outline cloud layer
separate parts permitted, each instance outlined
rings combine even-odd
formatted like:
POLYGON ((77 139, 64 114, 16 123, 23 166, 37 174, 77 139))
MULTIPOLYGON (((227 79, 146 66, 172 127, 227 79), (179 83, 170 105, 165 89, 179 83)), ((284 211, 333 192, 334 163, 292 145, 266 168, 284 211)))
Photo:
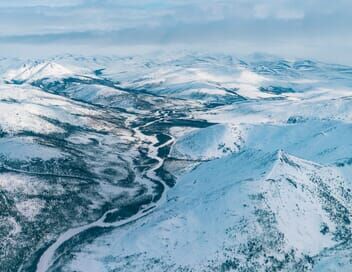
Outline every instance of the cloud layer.
POLYGON ((345 51, 352 49, 350 26, 352 22, 352 2, 347 0, 328 1, 324 0, 193 0, 44 0, 31 0, 25 1, 15 0, 7 1, 0 1, 0 46, 6 47, 12 44, 26 48, 40 46, 55 51, 54 45, 60 44, 60 49, 70 51, 70 48, 82 46, 89 48, 133 47, 200 48, 237 51, 241 53, 249 53, 254 50, 293 56, 311 57, 331 60, 348 62, 352 60, 345 51))

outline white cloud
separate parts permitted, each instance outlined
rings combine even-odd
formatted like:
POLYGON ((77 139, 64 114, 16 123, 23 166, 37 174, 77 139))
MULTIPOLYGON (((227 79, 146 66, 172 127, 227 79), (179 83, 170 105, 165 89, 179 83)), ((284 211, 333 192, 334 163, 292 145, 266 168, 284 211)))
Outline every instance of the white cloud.
POLYGON ((297 8, 288 7, 284 5, 274 5, 267 2, 266 3, 262 3, 255 5, 254 4, 253 13, 255 18, 264 19, 277 19, 290 20, 294 20, 303 19, 305 15, 304 11, 297 8))
POLYGON ((34 0, 1 0, 0 5, 0 46, 11 43, 22 44, 59 44, 70 46, 85 45, 90 44, 93 49, 98 46, 161 46, 170 45, 177 46, 182 44, 186 47, 206 46, 219 49, 227 47, 248 48, 258 51, 277 48, 281 51, 300 54, 319 52, 319 58, 325 54, 341 59, 344 52, 352 50, 352 45, 346 44, 346 37, 352 37, 350 27, 352 20, 350 13, 352 2, 348 0, 338 0, 334 1, 322 0, 179 0, 34 0))
POLYGON ((79 5, 84 3, 84 0, 30 0, 26 1, 20 0, 13 0, 9 1, 5 0, 0 1, 0 7, 4 8, 15 7, 32 7, 41 6, 54 7, 75 6, 79 5))

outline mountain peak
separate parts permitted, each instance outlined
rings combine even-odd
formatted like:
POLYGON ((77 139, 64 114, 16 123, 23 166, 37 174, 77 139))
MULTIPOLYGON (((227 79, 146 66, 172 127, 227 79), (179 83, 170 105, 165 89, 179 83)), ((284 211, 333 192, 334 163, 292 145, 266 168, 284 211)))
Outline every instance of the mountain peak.
POLYGON ((67 68, 62 65, 52 61, 43 61, 39 62, 36 62, 32 64, 25 64, 18 69, 9 70, 5 75, 5 79, 8 81, 17 82, 32 82, 40 79, 49 78, 61 78, 65 76, 74 74, 74 72, 67 68))

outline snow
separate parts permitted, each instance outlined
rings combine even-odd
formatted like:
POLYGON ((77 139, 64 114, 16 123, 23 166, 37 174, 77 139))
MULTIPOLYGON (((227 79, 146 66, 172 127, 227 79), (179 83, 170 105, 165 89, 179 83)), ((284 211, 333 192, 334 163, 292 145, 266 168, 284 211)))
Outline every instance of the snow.
POLYGON ((20 224, 16 220, 14 217, 8 217, 5 219, 8 223, 8 225, 10 225, 12 230, 11 231, 10 235, 8 236, 15 236, 21 232, 22 230, 22 228, 20 224))
POLYGON ((128 109, 131 109, 135 103, 133 98, 129 97, 128 93, 115 88, 94 84, 75 84, 63 90, 65 95, 76 100, 82 101, 98 105, 106 106, 115 106, 128 109))
POLYGON ((17 69, 12 69, 8 71, 4 74, 4 79, 8 81, 25 82, 31 82, 42 79, 47 78, 58 78, 56 79, 67 77, 74 75, 74 72, 67 68, 57 63, 50 61, 45 61, 32 64, 25 64, 21 67, 17 69))
MULTIPOLYGON (((63 129, 47 119, 55 120, 77 126, 90 126, 94 125, 93 120, 88 116, 98 116, 100 112, 95 111, 84 105, 72 101, 57 95, 47 93, 33 87, 25 85, 18 86, 14 85, 0 85, 0 129, 5 132, 12 133, 12 134, 23 131, 30 131, 36 133, 46 134, 55 133, 64 133, 63 129)), ((99 125, 103 127, 96 129, 104 129, 109 126, 99 125)))
POLYGON ((45 134, 57 132, 62 132, 62 130, 56 126, 41 118, 35 113, 40 113, 41 115, 45 115, 46 108, 39 106, 28 105, 12 104, 6 104, 0 102, 1 106, 0 119, 0 129, 6 132, 12 133, 22 131, 32 131, 45 134))
POLYGON ((53 190, 57 195, 62 194, 64 189, 59 185, 47 185, 44 180, 41 180, 24 174, 6 173, 0 173, 0 186, 1 190, 14 194, 26 195, 30 196, 39 195, 49 189, 49 187, 54 189, 53 190))
POLYGON ((341 90, 331 89, 318 90, 310 91, 303 94, 292 94, 286 100, 252 101, 244 103, 239 103, 205 112, 194 113, 194 117, 220 123, 247 123, 251 124, 270 123, 280 123, 287 122, 290 117, 296 116, 300 116, 304 118, 338 120, 344 122, 351 122, 352 116, 350 109, 352 102, 351 98, 352 90, 348 89, 341 90))
POLYGON ((339 177, 338 172, 328 168, 322 168, 307 161, 301 160, 283 153, 279 151, 279 159, 271 171, 265 179, 274 181, 267 183, 268 187, 264 189, 267 194, 267 204, 273 211, 277 217, 278 227, 284 234, 288 245, 294 248, 300 253, 313 255, 317 254, 325 247, 334 246, 333 235, 323 235, 320 231, 322 223, 329 222, 328 227, 332 232, 335 228, 335 224, 329 219, 329 215, 324 211, 321 199, 311 193, 316 189, 312 183, 310 173, 318 170, 320 175, 324 180, 328 180, 331 175, 337 184, 339 177), (290 160, 298 166, 294 167, 287 164, 285 160, 290 160), (294 185, 287 182, 288 179, 295 181, 294 185), (280 185, 272 184, 278 182, 283 182, 280 185), (297 170, 296 167, 306 168, 297 170))
MULTIPOLYGON (((231 56, 215 55, 182 54, 173 56, 154 55, 147 57, 99 57, 63 56, 44 61, 32 62, 20 68, 8 70, 10 66, 6 62, 0 71, 7 71, 1 78, 22 85, 0 84, 0 130, 6 134, 0 140, 0 157, 15 160, 26 160, 37 157, 46 160, 66 156, 61 150, 39 142, 34 137, 12 136, 17 133, 62 134, 66 131, 60 123, 91 129, 74 133, 64 139, 71 144, 86 146, 97 143, 97 149, 91 149, 97 159, 89 165, 94 173, 105 170, 104 160, 115 161, 117 157, 115 150, 121 145, 148 143, 155 144, 155 139, 113 127, 107 122, 95 121, 106 112, 88 105, 90 103, 107 107, 122 107, 130 110, 138 106, 141 89, 156 95, 185 99, 181 103, 198 106, 196 110, 190 106, 186 110, 187 118, 201 119, 218 124, 203 128, 171 128, 170 133, 176 140, 168 157, 181 160, 186 165, 176 184, 150 214, 136 221, 137 217, 127 220, 127 226, 118 221, 115 225, 104 222, 104 216, 91 224, 71 229, 61 235, 42 258, 43 270, 50 264, 57 248, 63 243, 90 227, 119 227, 87 244, 82 244, 63 269, 69 271, 219 271, 227 261, 238 260, 241 268, 251 271, 271 270, 270 262, 274 259, 280 261, 291 258, 283 270, 296 271, 294 265, 308 257, 314 259, 313 271, 350 271, 350 249, 342 247, 350 242, 349 238, 337 238, 341 227, 350 228, 342 222, 343 216, 349 219, 352 212, 352 203, 348 193, 352 184, 351 156, 352 152, 352 93, 351 68, 304 60, 284 60, 276 57, 256 55, 240 60, 231 56), (101 73, 94 73, 96 78, 112 80, 116 88, 93 84, 73 83, 57 92, 57 96, 29 85, 39 80, 61 80, 69 77, 86 78, 102 67, 101 73), (219 102, 224 105, 213 108, 200 107, 211 102, 219 102), (102 135, 92 131, 114 132, 102 135)), ((33 197, 26 199, 17 199, 16 209, 26 220, 35 220, 44 205, 36 196, 46 190, 45 181, 19 174, 0 173, 0 189, 7 193, 33 197)), ((135 189, 120 189, 108 182, 100 181, 99 198, 108 200, 121 193, 135 194, 135 189)), ((93 199, 90 208, 95 209, 101 203, 93 199)), ((58 184, 54 191, 59 194, 64 191, 58 184)), ((123 168, 118 175, 127 176, 127 170, 123 168)), ((155 147, 149 154, 156 157, 155 147)), ((149 181, 142 180, 146 186, 150 186, 149 181)), ((151 170, 150 177, 157 178, 151 170)), ((138 112, 141 116, 149 111, 138 112)), ((132 113, 129 120, 135 120, 132 113)), ((20 61, 14 61, 16 67, 20 61)))
POLYGON ((41 145, 35 142, 35 139, 31 137, 13 137, 11 138, 0 138, 0 157, 4 156, 12 160, 27 160, 33 158, 40 158, 44 160, 47 160, 55 158, 59 158, 63 156, 63 153, 58 149, 41 145))
MULTIPOLYGON (((239 154, 235 154, 216 160, 204 163, 194 170, 180 179, 176 187, 168 194, 168 202, 156 212, 130 226, 124 227, 98 239, 93 245, 88 245, 80 251, 70 265, 70 269, 83 272, 80 260, 94 258, 94 265, 104 265, 103 271, 122 268, 140 270, 144 267, 152 267, 148 271, 163 271, 162 266, 152 266, 153 260, 172 268, 171 272, 183 268, 212 271, 207 265, 214 264, 219 265, 226 260, 226 249, 237 249, 251 237, 259 236, 265 239, 266 232, 277 229, 278 233, 282 233, 284 238, 284 251, 289 252, 292 248, 296 255, 315 254, 326 247, 332 246, 336 243, 330 234, 324 235, 319 231, 323 222, 328 224, 330 231, 334 230, 335 224, 324 209, 320 198, 316 193, 319 188, 309 177, 313 173, 325 180, 329 177, 339 179, 338 173, 331 169, 287 155, 281 151, 271 154, 248 150, 239 154), (270 230, 260 224, 255 214, 267 208, 276 215, 277 222, 271 223, 270 230), (296 187, 287 181, 286 176, 297 182, 296 187), (265 197, 263 201, 259 200, 261 196, 265 197)), ((240 252, 234 256, 241 258, 240 252)))
POLYGON ((96 85, 95 84, 91 85, 78 84, 78 85, 74 87, 70 87, 73 89, 69 89, 65 90, 65 92, 70 93, 72 97, 76 99, 81 100, 88 102, 95 103, 100 99, 98 98, 104 99, 108 99, 113 96, 118 95, 124 94, 125 92, 109 87, 106 86, 96 85))
MULTIPOLYGON (((218 58, 210 59, 187 56, 165 60, 161 57, 148 62, 137 58, 123 59, 99 59, 94 65, 109 63, 103 75, 121 82, 121 86, 132 89, 146 89, 155 94, 206 102, 229 98, 230 90, 243 97, 245 101, 211 109, 194 111, 190 117, 219 123, 210 127, 197 129, 181 128, 171 128, 171 134, 177 139, 169 157, 184 160, 195 160, 199 165, 178 178, 176 186, 169 191, 166 203, 148 216, 96 239, 93 243, 80 248, 65 268, 76 271, 126 271, 176 271, 181 269, 212 271, 217 270, 231 257, 235 257, 243 264, 252 265, 253 271, 267 268, 267 255, 282 261, 286 254, 293 254, 296 262, 307 256, 316 257, 327 249, 338 245, 335 235, 340 223, 326 208, 326 204, 334 210, 333 198, 351 213, 351 204, 340 188, 349 188, 352 183, 350 176, 351 170, 348 165, 336 166, 350 159, 351 150, 352 90, 348 75, 337 77, 339 68, 317 62, 299 61, 288 61, 272 58, 254 58, 243 63, 236 59, 218 58), (248 262, 248 255, 240 251, 252 240, 259 241, 263 252, 255 257, 258 265, 248 262), (275 94, 274 87, 283 88, 284 92, 275 94), (323 187, 328 197, 320 191, 323 187), (83 260, 89 260, 88 266, 83 260), (328 231, 321 231, 324 226, 328 231)), ((96 101, 115 94, 115 90, 93 86, 85 91, 83 87, 70 90, 70 94, 85 100, 96 101)), ((89 140, 78 135, 70 138, 73 142, 89 144, 89 140)), ((323 257, 316 267, 322 267, 326 264, 323 257)))
POLYGON ((261 83, 270 80, 247 69, 234 67, 230 71, 225 69, 222 67, 211 67, 201 65, 194 67, 184 67, 184 69, 179 69, 171 68, 165 69, 164 67, 151 73, 135 83, 127 83, 127 86, 131 88, 144 88, 144 86, 150 87, 150 91, 159 94, 182 98, 193 98, 201 94, 210 96, 206 100, 211 100, 218 96, 232 95, 228 92, 224 88, 237 89, 236 93, 244 97, 252 99, 257 98, 273 97, 273 95, 261 92, 258 89, 261 83))
POLYGON ((25 217, 29 220, 34 220, 35 216, 37 216, 45 205, 44 201, 43 201, 39 199, 31 199, 27 200, 19 202, 16 203, 16 209, 25 217))
POLYGON ((227 124, 221 124, 202 129, 199 129, 186 134, 179 138, 176 143, 172 148, 170 155, 170 157, 180 159, 203 160, 208 160, 217 158, 232 152, 238 151, 242 142, 241 130, 238 127, 227 124))
POLYGON ((314 267, 313 272, 348 272, 352 270, 351 254, 349 250, 341 250, 337 249, 337 250, 331 252, 327 252, 327 254, 319 259, 314 267))

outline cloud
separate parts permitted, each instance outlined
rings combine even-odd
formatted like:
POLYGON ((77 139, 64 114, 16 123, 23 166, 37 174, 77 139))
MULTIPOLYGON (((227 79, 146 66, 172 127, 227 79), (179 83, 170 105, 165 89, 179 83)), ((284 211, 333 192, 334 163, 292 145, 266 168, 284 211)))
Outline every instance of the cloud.
POLYGON ((305 14, 304 10, 296 8, 289 8, 285 6, 279 6, 281 7, 271 5, 267 3, 261 3, 259 4, 254 6, 254 16, 255 18, 264 19, 274 18, 279 19, 290 20, 294 20, 303 19, 305 15, 305 14))
POLYGON ((158 46, 163 47, 182 46, 186 48, 204 47, 222 49, 234 47, 256 51, 279 51, 289 55, 306 55, 311 54, 315 57, 337 60, 350 58, 340 49, 349 50, 349 37, 352 37, 350 27, 352 20, 350 13, 352 2, 347 0, 330 1, 326 0, 199 0, 83 0, 35 0, 21 1, 17 0, 7 1, 0 1, 0 46, 12 43, 19 45, 42 45, 53 46, 58 43, 69 51, 71 46, 91 46, 93 52, 96 47, 127 46, 158 46))
POLYGON ((1 8, 20 7, 34 7, 38 6, 55 7, 72 6, 76 6, 84 3, 84 0, 33 0, 25 1, 21 0, 13 0, 9 1, 2 1, 0 2, 0 6, 1 8))

